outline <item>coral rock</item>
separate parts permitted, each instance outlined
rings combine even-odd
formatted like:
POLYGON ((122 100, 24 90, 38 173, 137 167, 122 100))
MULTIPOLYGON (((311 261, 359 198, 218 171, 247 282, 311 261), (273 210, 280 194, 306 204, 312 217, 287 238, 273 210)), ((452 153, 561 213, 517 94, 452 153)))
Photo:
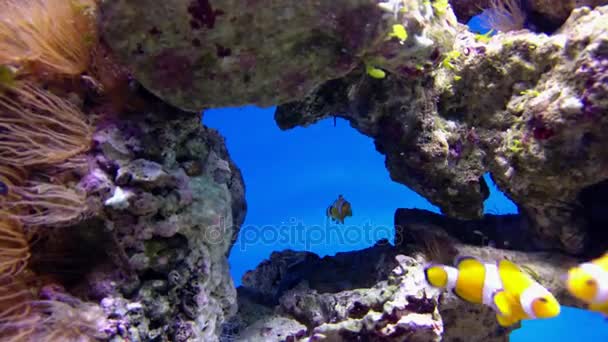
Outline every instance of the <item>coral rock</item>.
MULTIPOLYGON (((403 1, 391 0, 383 5, 390 13, 380 7, 377 0, 291 1, 275 1, 270 5, 263 1, 217 0, 212 2, 187 0, 162 1, 148 0, 126 1, 104 1, 101 6, 101 27, 104 38, 116 54, 131 67, 136 78, 148 89, 166 101, 182 109, 194 111, 207 107, 230 106, 249 104, 268 106, 295 100, 304 96, 324 81, 343 76, 367 60, 377 60, 378 63, 396 68, 398 63, 416 65, 417 61, 428 60, 434 49, 450 43, 453 29, 434 20, 431 7, 418 0, 405 1, 408 11, 398 11, 403 1), (412 37, 404 44, 386 38, 395 23, 403 23, 412 37)), ((446 22, 456 23, 454 17, 446 22)))
POLYGON ((596 202, 601 182, 608 178, 608 156, 605 150, 608 108, 606 80, 608 67, 608 37, 606 31, 607 6, 591 10, 585 7, 574 10, 562 27, 552 36, 521 31, 495 35, 488 43, 477 41, 469 31, 460 32, 450 53, 445 55, 433 74, 410 79, 390 75, 380 82, 355 72, 343 78, 327 82, 303 100, 279 106, 275 115, 279 127, 286 129, 299 125, 305 126, 332 115, 347 118, 358 131, 374 138, 377 150, 386 155, 386 165, 393 180, 405 184, 439 207, 448 216, 464 219, 473 219, 482 217, 483 202, 490 192, 482 176, 488 171, 501 190, 526 213, 535 232, 546 248, 558 248, 573 254, 593 254, 608 248, 600 228, 594 222, 591 206, 595 205, 583 193, 594 193, 596 202))

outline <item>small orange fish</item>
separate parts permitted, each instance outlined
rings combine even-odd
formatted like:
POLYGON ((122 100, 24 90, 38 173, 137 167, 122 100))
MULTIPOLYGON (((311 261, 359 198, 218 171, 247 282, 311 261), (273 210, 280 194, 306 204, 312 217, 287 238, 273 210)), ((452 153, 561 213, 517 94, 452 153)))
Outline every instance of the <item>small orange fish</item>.
POLYGON ((327 208, 326 213, 327 217, 331 218, 335 222, 344 224, 344 218, 352 216, 352 212, 351 205, 348 201, 346 201, 342 195, 339 195, 338 199, 331 205, 327 208))

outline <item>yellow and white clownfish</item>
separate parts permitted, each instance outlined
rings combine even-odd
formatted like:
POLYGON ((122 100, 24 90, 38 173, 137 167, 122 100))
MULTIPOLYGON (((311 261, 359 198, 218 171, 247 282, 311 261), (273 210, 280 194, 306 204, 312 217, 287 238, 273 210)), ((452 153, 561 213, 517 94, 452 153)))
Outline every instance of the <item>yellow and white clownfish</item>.
POLYGON ((589 310, 600 312, 608 317, 608 252, 601 257, 579 265, 570 269, 567 275, 566 283, 568 291, 575 297, 589 305, 589 310))
POLYGON ((458 257, 455 263, 456 267, 441 265, 430 265, 425 268, 425 276, 427 281, 431 286, 448 289, 461 299, 476 304, 483 304, 491 307, 496 311, 498 323, 505 327, 513 325, 523 319, 546 318, 557 316, 560 311, 560 305, 551 293, 522 271, 519 267, 507 260, 502 260, 497 263, 483 263, 474 257, 458 257))
POLYGON ((526 319, 535 319, 552 318, 558 316, 561 311, 561 306, 552 293, 532 278, 529 274, 525 272, 518 266, 509 260, 503 259, 498 262, 498 267, 499 275, 503 284, 504 299, 496 302, 498 310, 497 318, 501 326, 509 326, 526 319))
POLYGON ((342 195, 339 195, 338 199, 334 201, 332 205, 331 205, 326 209, 326 213, 327 217, 331 218, 335 222, 344 224, 344 218, 352 216, 352 212, 351 205, 348 201, 346 201, 342 195))
POLYGON ((455 267, 437 264, 432 264, 424 268, 426 281, 433 287, 444 288, 453 292, 457 297, 468 302, 478 304, 483 304, 494 307, 494 296, 501 292, 503 288, 499 275, 496 263, 483 263, 476 259, 471 257, 458 257, 455 262, 455 267))

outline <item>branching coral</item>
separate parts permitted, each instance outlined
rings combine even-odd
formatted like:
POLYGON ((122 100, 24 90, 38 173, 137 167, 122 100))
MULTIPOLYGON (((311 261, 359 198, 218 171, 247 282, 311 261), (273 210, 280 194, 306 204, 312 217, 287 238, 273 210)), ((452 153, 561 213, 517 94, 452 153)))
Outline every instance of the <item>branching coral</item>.
POLYGON ((491 0, 489 9, 485 11, 485 21, 488 27, 492 29, 504 32, 519 30, 524 28, 526 18, 526 14, 521 4, 521 0, 491 0))
POLYGON ((89 62, 89 48, 96 38, 94 15, 96 8, 96 1, 92 0, 5 0, 0 2, 0 64, 32 62, 43 70, 57 74, 76 75, 81 73, 86 69, 89 62))
POLYGON ((0 95, 0 164, 26 166, 59 163, 89 149, 92 139, 92 130, 81 111, 70 102, 42 89, 27 83, 21 83, 0 95))

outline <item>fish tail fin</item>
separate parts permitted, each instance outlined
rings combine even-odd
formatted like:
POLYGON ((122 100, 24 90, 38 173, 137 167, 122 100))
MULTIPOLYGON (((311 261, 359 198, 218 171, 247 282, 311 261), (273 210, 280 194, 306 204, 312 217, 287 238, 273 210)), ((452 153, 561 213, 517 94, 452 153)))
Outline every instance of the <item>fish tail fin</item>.
POLYGON ((602 303, 600 304, 589 304, 588 307, 589 310, 592 311, 601 313, 607 316, 608 316, 608 303, 602 303))
POLYGON ((446 266, 438 264, 430 264, 424 268, 424 272, 427 283, 434 287, 443 288, 447 287, 448 279, 448 273, 446 269, 446 266))
POLYGON ((517 321, 512 318, 508 316, 500 315, 502 314, 498 314, 497 313, 496 318, 498 322, 501 327, 508 327, 516 323, 517 321))

